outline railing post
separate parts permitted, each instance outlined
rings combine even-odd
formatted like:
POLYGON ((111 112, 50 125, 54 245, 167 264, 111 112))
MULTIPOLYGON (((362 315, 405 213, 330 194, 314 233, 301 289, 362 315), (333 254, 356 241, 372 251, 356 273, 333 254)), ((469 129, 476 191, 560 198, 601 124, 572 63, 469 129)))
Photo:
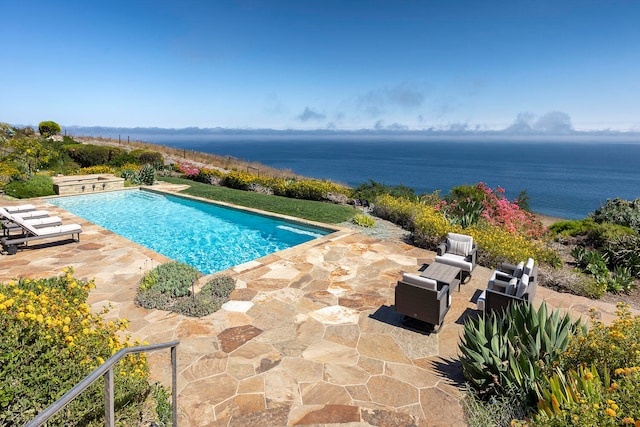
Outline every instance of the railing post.
POLYGON ((178 393, 177 384, 177 346, 172 346, 170 350, 171 352, 172 374, 172 427, 178 427, 177 416, 177 397, 178 393))
POLYGON ((104 379, 105 413, 105 426, 114 427, 115 422, 114 407, 114 385, 113 368, 109 368, 104 375, 104 379))

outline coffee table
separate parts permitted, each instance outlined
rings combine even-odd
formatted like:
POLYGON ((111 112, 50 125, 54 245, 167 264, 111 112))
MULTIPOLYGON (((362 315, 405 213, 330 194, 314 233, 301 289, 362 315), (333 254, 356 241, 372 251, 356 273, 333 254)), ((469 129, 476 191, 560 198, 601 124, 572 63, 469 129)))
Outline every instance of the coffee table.
POLYGON ((429 264, 429 266, 419 275, 431 279, 448 284, 450 288, 454 288, 456 284, 460 293, 461 273, 462 269, 450 265, 436 262, 429 264))

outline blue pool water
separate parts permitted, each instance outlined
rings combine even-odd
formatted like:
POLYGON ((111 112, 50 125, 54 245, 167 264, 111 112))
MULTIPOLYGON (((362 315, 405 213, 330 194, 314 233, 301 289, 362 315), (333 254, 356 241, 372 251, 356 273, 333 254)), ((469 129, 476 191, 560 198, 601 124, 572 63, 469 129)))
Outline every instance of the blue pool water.
POLYGON ((139 190, 130 190, 50 199, 49 202, 91 222, 175 260, 190 264, 205 274, 211 274, 305 242, 326 235, 330 231, 229 208, 178 197, 139 190))

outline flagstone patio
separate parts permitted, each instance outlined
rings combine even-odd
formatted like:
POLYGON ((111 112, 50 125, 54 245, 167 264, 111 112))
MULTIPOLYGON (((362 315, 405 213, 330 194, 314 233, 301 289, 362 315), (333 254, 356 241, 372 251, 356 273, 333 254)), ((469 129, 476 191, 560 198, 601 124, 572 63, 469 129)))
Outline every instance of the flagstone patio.
MULTIPOLYGON (((434 261, 435 253, 402 243, 379 240, 347 229, 227 270, 238 280, 230 301, 217 312, 202 318, 191 318, 176 314, 136 307, 133 301, 141 275, 167 258, 38 199, 36 206, 84 227, 80 242, 33 245, 13 256, 0 255, 0 282, 17 277, 42 277, 59 274, 63 267, 73 266, 77 278, 95 279, 96 285, 88 300, 96 310, 109 304, 113 307, 108 316, 128 318, 132 336, 153 344, 178 339, 179 425, 184 426, 289 426, 294 425, 465 426, 460 398, 463 381, 457 359, 458 340, 465 318, 478 315, 473 300, 486 284, 491 271, 477 266, 471 281, 452 294, 454 301, 439 335, 406 330, 394 308, 394 286, 404 271, 417 272, 421 266, 434 261)), ((588 316, 589 309, 595 306, 606 322, 615 316, 615 306, 541 288, 536 299, 571 312, 575 316, 588 316)), ((170 386, 170 367, 168 350, 149 354, 153 379, 170 386)))

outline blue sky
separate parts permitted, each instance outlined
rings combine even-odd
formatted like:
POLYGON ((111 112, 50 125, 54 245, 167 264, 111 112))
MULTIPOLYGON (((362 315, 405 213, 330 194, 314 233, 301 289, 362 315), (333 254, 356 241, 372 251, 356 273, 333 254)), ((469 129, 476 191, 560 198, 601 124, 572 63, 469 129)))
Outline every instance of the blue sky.
POLYGON ((293 129, 501 129, 524 124, 542 130, 566 125, 578 130, 640 130, 640 2, 632 0, 381 1, 338 0, 256 1, 140 1, 35 1, 4 2, 0 38, 2 49, 0 60, 0 121, 33 126, 43 120, 53 120, 65 126, 171 127, 210 127, 293 129))

